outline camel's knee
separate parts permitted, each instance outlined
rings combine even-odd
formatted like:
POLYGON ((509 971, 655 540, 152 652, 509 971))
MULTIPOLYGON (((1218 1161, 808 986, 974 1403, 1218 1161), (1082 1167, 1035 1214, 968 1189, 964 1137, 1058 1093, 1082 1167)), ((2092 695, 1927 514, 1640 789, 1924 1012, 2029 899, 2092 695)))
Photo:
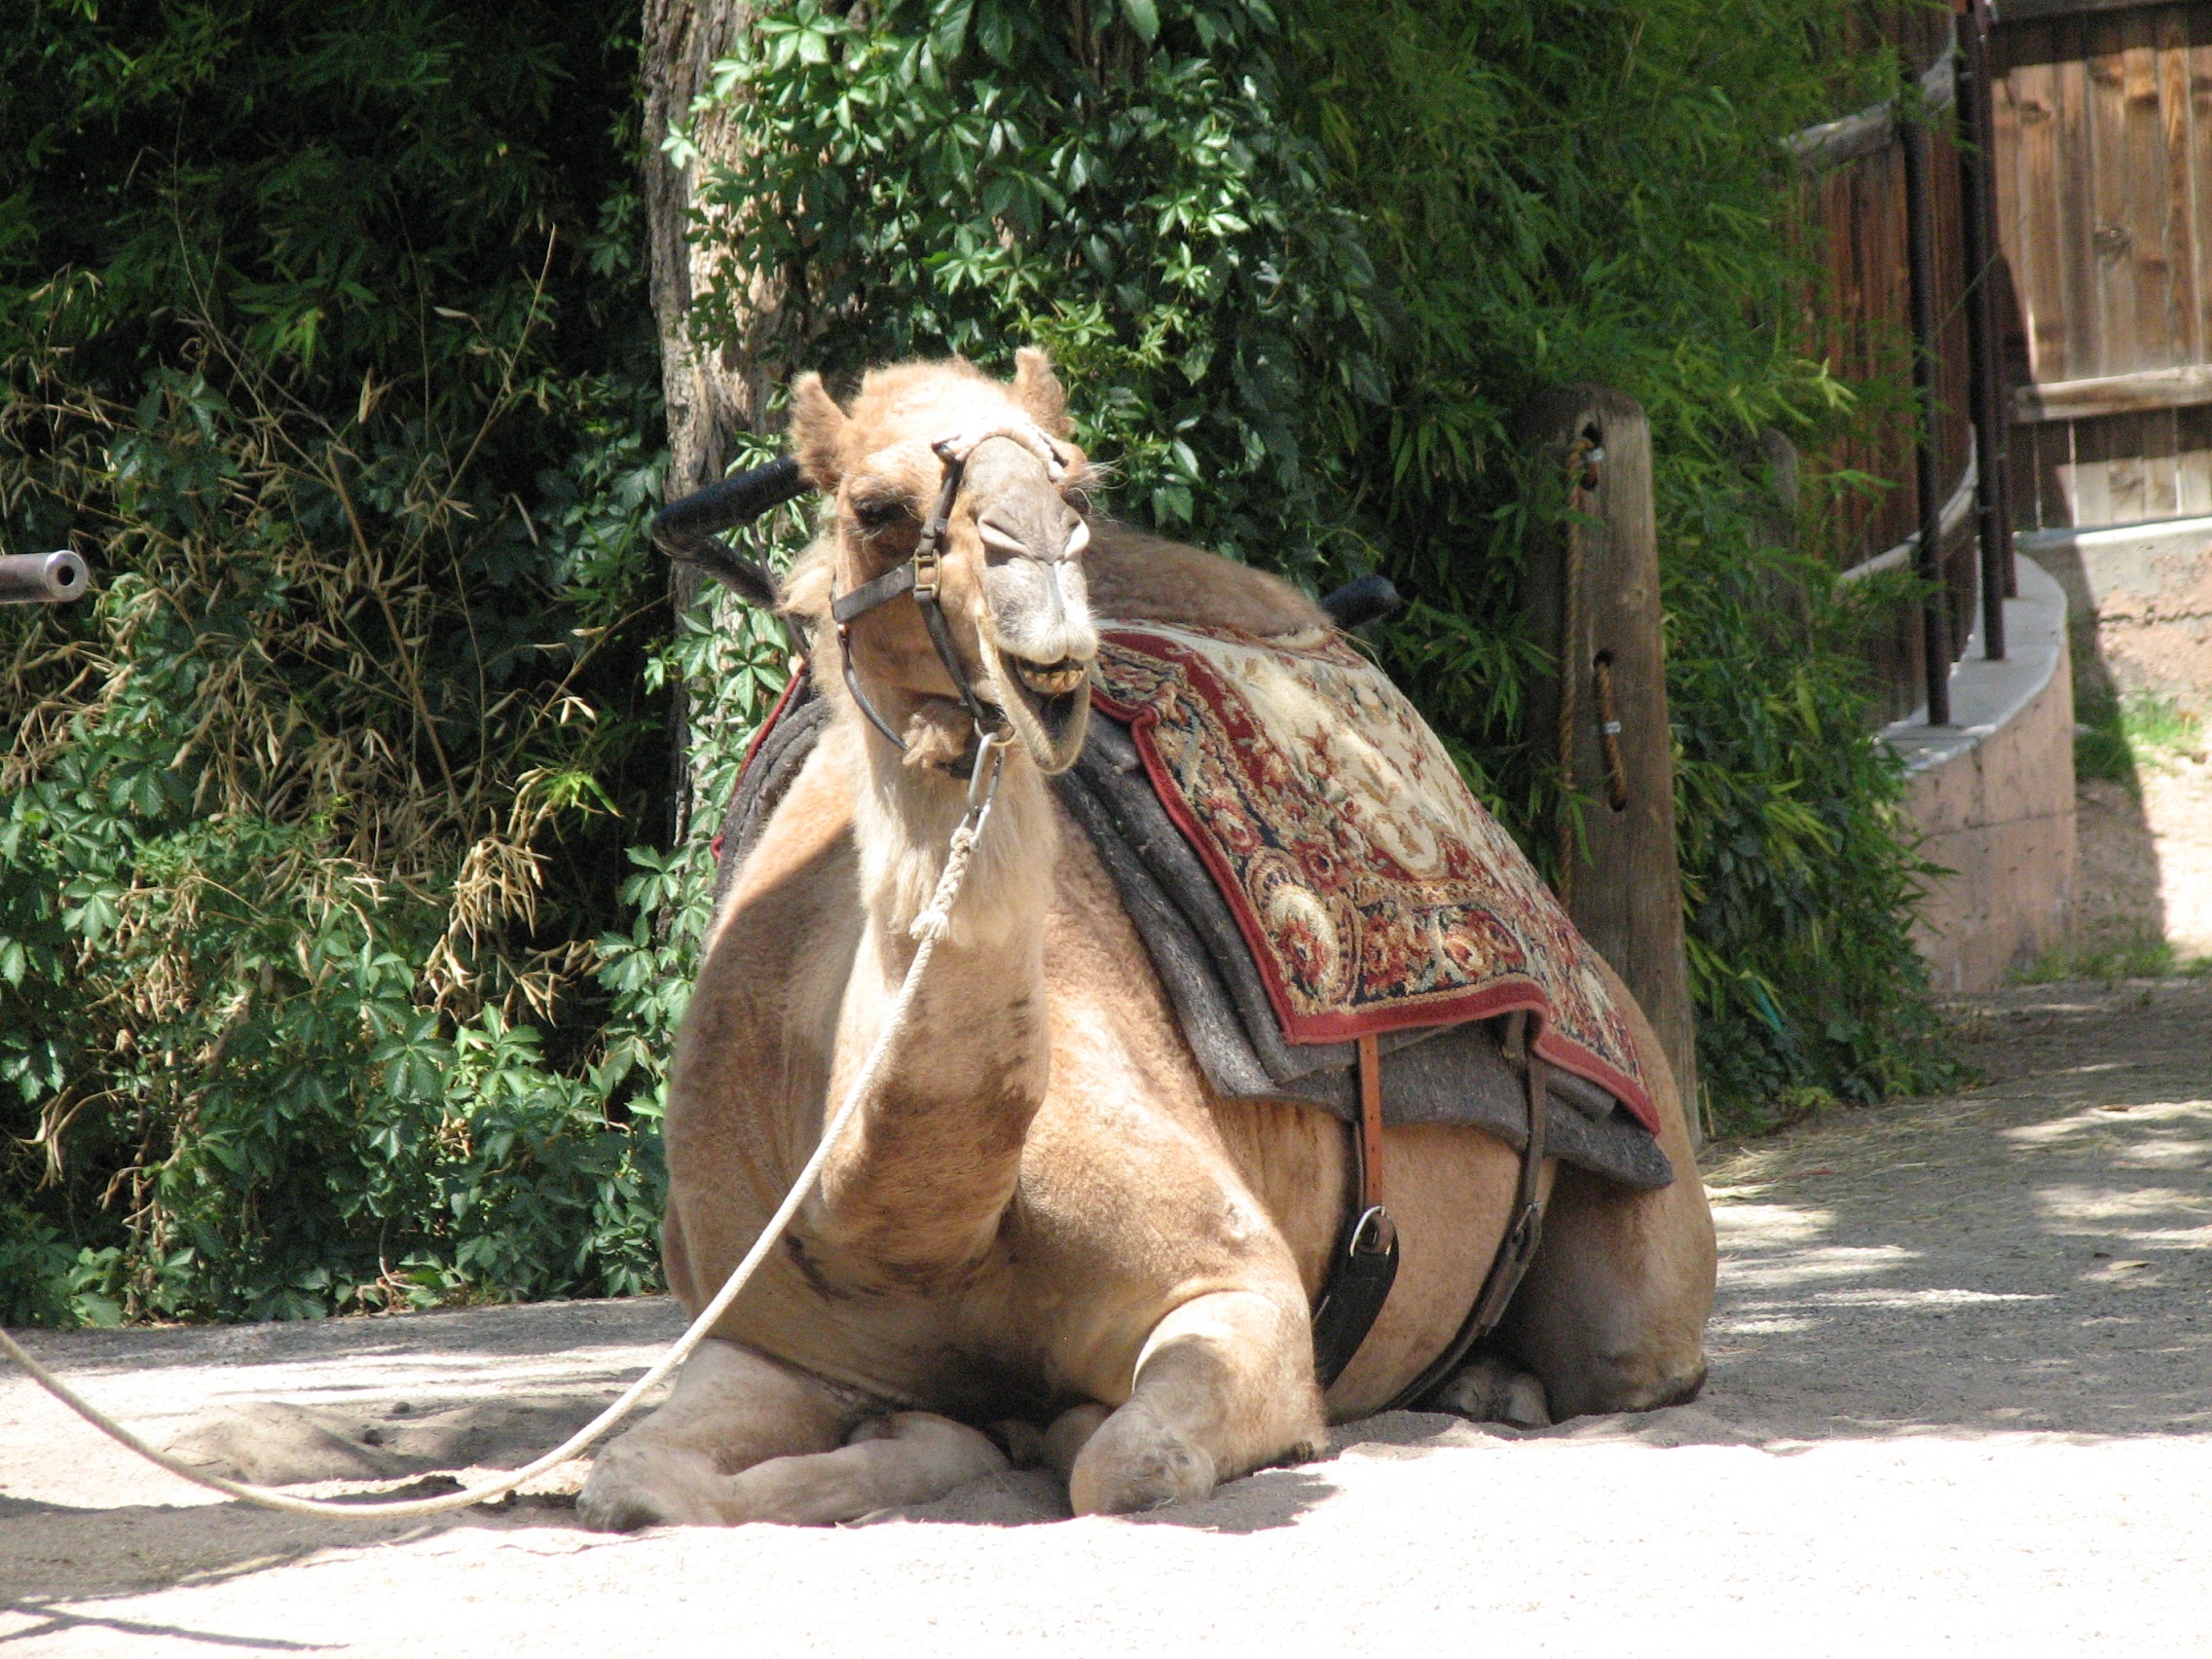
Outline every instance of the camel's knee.
POLYGON ((1258 1292, 1241 1291, 1201 1296, 1161 1319, 1138 1359, 1131 1397, 1089 1434, 1070 1473, 1070 1504, 1079 1514, 1132 1512, 1202 1496, 1218 1482, 1270 1462, 1300 1460, 1317 1456, 1325 1442, 1320 1395, 1312 1375, 1309 1331, 1301 1309, 1287 1309, 1258 1292))
POLYGON ((1217 1483, 1219 1467, 1206 1450, 1166 1419, 1155 1403, 1138 1395, 1111 1414, 1089 1438, 1073 1463, 1069 1479, 1069 1504, 1077 1515, 1135 1513, 1205 1496, 1217 1483))

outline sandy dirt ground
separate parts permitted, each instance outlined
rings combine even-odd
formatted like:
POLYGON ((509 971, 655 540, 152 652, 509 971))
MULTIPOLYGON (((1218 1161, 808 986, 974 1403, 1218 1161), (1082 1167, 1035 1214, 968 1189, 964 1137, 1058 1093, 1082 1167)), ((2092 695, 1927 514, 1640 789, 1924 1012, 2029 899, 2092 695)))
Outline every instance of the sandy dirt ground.
POLYGON ((2090 949, 2163 938, 2183 962, 2212 957, 2212 764, 2177 755, 2141 767, 2138 794, 2116 781, 2085 779, 2077 792, 2079 844, 2074 929, 2079 945, 2090 949))
MULTIPOLYGON (((352 1653, 361 1655, 995 1654, 1933 1653, 2204 1655, 2212 1642, 2212 993, 2199 981, 2017 989, 1960 1005, 1968 1052, 1989 1081, 1953 1098, 1832 1116, 1712 1162, 1725 1258, 1709 1389, 1694 1407, 1525 1433, 1403 1413, 1345 1427, 1329 1460, 1234 1482, 1206 1502, 1142 1519, 1070 1521, 1049 1477, 1021 1472, 967 1489, 929 1510, 850 1528, 583 1533, 557 1493, 433 1525, 299 1522, 214 1499, 128 1457, 19 1379, 0 1376, 0 1656, 352 1653)), ((670 1304, 653 1301, 482 1310, 310 1326, 44 1335, 38 1351, 148 1435, 261 1479, 382 1478, 520 1461, 612 1393, 680 1324, 670 1304)))

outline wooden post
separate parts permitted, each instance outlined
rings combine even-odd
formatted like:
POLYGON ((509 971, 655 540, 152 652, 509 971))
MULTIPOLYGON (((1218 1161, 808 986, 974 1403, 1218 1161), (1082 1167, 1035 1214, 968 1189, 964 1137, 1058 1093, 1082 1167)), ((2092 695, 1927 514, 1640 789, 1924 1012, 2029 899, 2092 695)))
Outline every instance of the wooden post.
POLYGON ((1636 400, 1602 387, 1572 387, 1542 394, 1518 422, 1524 444, 1537 459, 1536 486, 1571 502, 1570 520, 1530 548, 1527 592, 1536 638, 1557 651, 1563 673, 1539 683, 1531 707, 1532 730, 1546 758, 1564 758, 1579 817, 1560 869, 1563 897, 1578 929, 1621 977, 1654 1026, 1679 1088, 1693 1141, 1703 1139, 1677 858, 1648 423, 1636 400))

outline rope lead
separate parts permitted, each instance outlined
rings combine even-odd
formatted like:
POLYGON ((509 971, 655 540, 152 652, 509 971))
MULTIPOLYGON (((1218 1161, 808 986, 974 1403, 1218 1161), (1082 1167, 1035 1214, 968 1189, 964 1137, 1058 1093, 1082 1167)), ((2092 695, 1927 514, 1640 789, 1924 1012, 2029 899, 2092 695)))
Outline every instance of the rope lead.
POLYGON ((261 1507, 285 1513, 363 1519, 412 1518, 447 1513, 497 1499, 592 1446, 631 1413, 642 1397, 682 1364, 727 1311, 809 1195, 829 1157, 872 1090, 896 1042, 907 1025, 927 965, 949 926, 950 911, 969 872, 975 848, 998 793, 1006 738, 993 733, 982 740, 964 816, 949 839, 946 863, 929 907, 914 922, 911 934, 920 943, 890 1011, 846 1099, 825 1128, 822 1138, 765 1229, 718 1293, 665 1355, 591 1422, 537 1459, 489 1484, 432 1497, 368 1503, 313 1499, 206 1473, 145 1442, 72 1390, 0 1328, 0 1351, 80 1417, 139 1456, 189 1482, 261 1507))

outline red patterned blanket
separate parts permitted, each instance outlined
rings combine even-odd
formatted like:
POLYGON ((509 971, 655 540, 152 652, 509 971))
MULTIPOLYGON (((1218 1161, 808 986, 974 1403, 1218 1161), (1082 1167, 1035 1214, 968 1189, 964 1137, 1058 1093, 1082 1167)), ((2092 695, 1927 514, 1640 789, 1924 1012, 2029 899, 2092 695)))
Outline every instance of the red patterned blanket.
POLYGON ((1248 944, 1287 1041, 1314 1044, 1528 1010, 1536 1017, 1536 1051, 1550 1062, 1605 1088, 1655 1132, 1658 1123, 1625 1019, 1596 970, 1596 956, 1519 848, 1473 797, 1439 741, 1383 674, 1334 634, 1276 641, 1146 624, 1106 632, 1093 689, 1094 707, 1128 725, 1161 801, 1209 869, 1248 944))

